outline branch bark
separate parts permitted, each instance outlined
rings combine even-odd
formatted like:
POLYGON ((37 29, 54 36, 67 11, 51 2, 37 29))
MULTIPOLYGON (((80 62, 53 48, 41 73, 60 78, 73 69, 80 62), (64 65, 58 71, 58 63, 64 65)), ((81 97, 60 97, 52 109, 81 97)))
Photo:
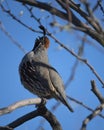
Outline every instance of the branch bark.
POLYGON ((96 96, 100 102, 100 103, 104 103, 104 98, 101 94, 97 88, 94 80, 91 81, 92 90, 91 88, 92 91, 96 96))
MULTIPOLYGON (((72 11, 73 10, 70 10, 71 18, 72 21, 71 21, 73 25, 76 25, 74 26, 78 27, 78 29, 85 33, 94 39, 98 42, 100 43, 100 45, 104 46, 104 33, 102 29, 100 28, 102 28, 98 22, 97 21, 93 21, 90 17, 87 17, 89 16, 84 13, 86 12, 81 12, 83 11, 79 8, 78 7, 76 8, 75 4, 73 4, 69 2, 69 5, 71 5, 70 7, 74 9, 76 11, 83 17, 84 17, 85 21, 86 19, 89 24, 90 22, 90 25, 94 28, 92 28, 86 24, 81 21, 72 11), (100 30, 100 34, 99 32, 100 30)), ((47 11, 53 15, 55 15, 65 20, 69 21, 69 18, 66 12, 65 14, 63 11, 56 9, 58 8, 53 7, 48 4, 44 2, 40 2, 35 0, 36 1, 32 0, 15 0, 24 4, 29 4, 27 5, 33 6, 38 8, 43 9, 47 11)))
POLYGON ((12 130, 14 129, 7 126, 3 126, 5 127, 0 126, 0 130, 12 130))
POLYGON ((60 124, 54 115, 44 106, 39 106, 37 109, 37 110, 31 112, 17 119, 11 123, 5 126, 6 127, 0 127, 4 129, 1 130, 12 130, 17 127, 21 125, 27 121, 28 121, 39 116, 41 116, 47 120, 51 126, 53 130, 62 130, 62 128, 60 124))
POLYGON ((18 108, 23 107, 27 105, 35 105, 33 104, 37 105, 41 103, 41 99, 39 98, 30 98, 32 99, 28 99, 20 101, 19 101, 7 107, 3 108, 0 109, 0 115, 3 115, 11 112, 17 109, 18 108))
POLYGON ((81 130, 86 130, 87 125, 93 118, 99 114, 100 114, 100 113, 104 108, 104 103, 102 104, 95 109, 91 114, 87 116, 85 120, 83 121, 82 125, 81 130))
POLYGON ((6 114, 12 112, 12 111, 17 109, 18 108, 28 105, 35 105, 33 104, 37 105, 37 109, 36 110, 29 113, 17 119, 11 123, 7 124, 9 125, 3 126, 5 127, 0 126, 0 130, 12 130, 17 127, 29 120, 32 120, 30 119, 34 118, 38 116, 41 116, 45 118, 50 124, 53 129, 54 130, 62 130, 61 126, 57 119, 56 118, 45 106, 46 105, 40 104, 42 103, 42 99, 40 98, 31 98, 33 99, 28 99, 17 102, 7 107, 0 109, 0 115, 6 114))
POLYGON ((52 37, 58 44, 66 50, 72 55, 79 60, 88 66, 88 67, 94 74, 104 87, 104 81, 103 80, 98 74, 94 68, 87 60, 88 59, 85 59, 76 54, 74 51, 67 47, 57 39, 56 39, 54 35, 48 32, 48 29, 47 31, 48 35, 52 37))
POLYGON ((82 124, 81 130, 86 130, 87 125, 93 118, 94 120, 94 116, 95 117, 101 113, 101 112, 104 108, 104 98, 101 94, 97 88, 94 80, 92 80, 91 82, 92 90, 91 88, 92 91, 96 96, 99 100, 100 104, 101 103, 91 114, 86 117, 82 124))

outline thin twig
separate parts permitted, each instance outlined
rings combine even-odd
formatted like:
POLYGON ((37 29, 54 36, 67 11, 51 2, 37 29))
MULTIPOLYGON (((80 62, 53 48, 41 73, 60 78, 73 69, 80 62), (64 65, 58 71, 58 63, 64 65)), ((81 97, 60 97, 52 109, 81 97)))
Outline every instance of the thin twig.
POLYGON ((8 16, 10 16, 19 23, 25 27, 33 32, 39 33, 43 33, 39 31, 38 31, 27 25, 16 17, 17 16, 14 16, 10 10, 5 9, 3 5, 1 3, 0 5, 1 9, 6 13, 10 15, 8 16))
MULTIPOLYGON (((92 112, 94 112, 94 110, 86 105, 80 101, 78 101, 78 100, 73 98, 69 96, 67 96, 70 100, 80 105, 88 110, 92 112)), ((99 113, 98 115, 104 119, 104 116, 103 115, 99 113)))
POLYGON ((104 103, 104 98, 101 94, 97 88, 94 80, 92 80, 91 83, 92 89, 91 89, 94 94, 95 94, 98 99, 99 99, 100 103, 104 103))
POLYGON ((5 34, 12 42, 14 44, 24 53, 26 53, 26 51, 21 45, 21 44, 16 41, 9 33, 9 32, 6 31, 5 27, 4 27, 2 22, 0 20, 0 28, 5 34))
MULTIPOLYGON (((63 44, 58 40, 49 32, 47 31, 49 30, 46 30, 48 35, 52 37, 58 44, 69 52, 75 57, 79 60, 83 62, 88 66, 98 79, 103 85, 104 87, 104 82, 94 69, 88 62, 87 60, 82 58, 76 54, 70 49, 63 44)), ((39 22, 38 19, 36 19, 36 18, 32 12, 32 10, 30 10, 30 13, 34 19, 37 20, 37 23, 38 21, 41 26, 40 20, 39 22)), ((28 10, 29 12, 29 8, 26 6, 28 10)))
MULTIPOLYGON (((69 12, 71 12, 72 20, 72 24, 77 27, 78 30, 78 27, 81 31, 87 34, 91 37, 97 41, 103 46, 104 46, 104 35, 102 31, 100 31, 100 34, 89 26, 84 23, 71 11, 69 12)), ((56 8, 51 6, 48 4, 44 2, 35 1, 31 0, 16 0, 16 1, 26 4, 33 6, 38 8, 43 9, 47 11, 53 15, 55 15, 61 18, 62 19, 67 20, 68 22, 68 17, 67 13, 65 13, 62 11, 56 8)), ((95 26, 97 27, 98 24, 94 23, 95 26)), ((90 21, 89 23, 92 22, 94 21, 90 21)))
POLYGON ((86 117, 82 124, 81 130, 86 130, 87 125, 95 116, 99 115, 104 108, 104 98, 101 94, 97 88, 94 80, 93 81, 92 79, 91 84, 92 89, 91 89, 93 93, 94 93, 99 100, 101 104, 89 115, 86 117))
MULTIPOLYGON (((102 32, 103 34, 103 31, 100 24, 94 16, 93 13, 94 10, 93 9, 91 10, 89 3, 87 0, 82 0, 82 2, 86 8, 87 11, 89 15, 86 15, 82 18, 86 19, 86 20, 98 33, 102 32)), ((80 8, 78 9, 79 11, 78 10, 79 14, 83 14, 82 12, 84 11, 80 10, 80 8)), ((70 3, 71 3, 71 2, 70 1, 70 3)), ((74 3, 74 2, 73 1, 73 3, 74 3)), ((82 16, 83 16, 84 15, 82 15, 82 16)))
POLYGON ((33 8, 32 7, 30 8, 26 5, 24 3, 24 7, 27 9, 30 14, 31 18, 35 18, 33 19, 39 23, 39 25, 42 25, 40 19, 41 18, 37 18, 32 11, 33 8))
POLYGON ((98 5, 100 8, 104 16, 104 7, 101 5, 104 5, 100 2, 102 2, 102 0, 98 0, 98 5))
POLYGON ((56 38, 55 36, 47 31, 49 36, 50 36, 62 47, 66 50, 72 55, 79 60, 88 66, 88 67, 94 74, 103 86, 104 86, 104 82, 98 74, 93 67, 88 61, 87 59, 82 58, 75 53, 74 51, 67 47, 57 39, 56 38))
POLYGON ((83 121, 82 125, 81 130, 86 130, 87 125, 93 118, 99 114, 100 114, 100 113, 104 108, 104 104, 102 104, 96 108, 93 112, 94 113, 92 113, 86 117, 87 118, 83 121))

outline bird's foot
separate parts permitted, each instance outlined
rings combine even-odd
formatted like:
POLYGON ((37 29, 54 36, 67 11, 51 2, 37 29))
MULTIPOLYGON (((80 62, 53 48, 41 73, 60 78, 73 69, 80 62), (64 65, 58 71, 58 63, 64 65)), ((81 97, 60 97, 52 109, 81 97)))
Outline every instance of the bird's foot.
POLYGON ((41 103, 36 105, 36 108, 39 108, 45 106, 46 102, 46 98, 41 98, 41 103))

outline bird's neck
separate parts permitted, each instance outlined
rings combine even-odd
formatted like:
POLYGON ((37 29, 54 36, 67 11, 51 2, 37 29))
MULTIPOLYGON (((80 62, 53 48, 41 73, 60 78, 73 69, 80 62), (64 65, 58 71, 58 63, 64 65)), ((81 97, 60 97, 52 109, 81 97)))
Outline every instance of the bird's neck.
POLYGON ((37 45, 37 47, 33 49, 34 53, 40 53, 48 50, 42 46, 38 47, 37 45))
POLYGON ((48 59, 47 50, 46 48, 38 48, 38 52, 37 50, 33 50, 35 57, 38 57, 39 60, 44 62, 44 61, 48 63, 48 59))
POLYGON ((33 50, 34 54, 39 54, 44 55, 42 54, 47 54, 47 49, 42 47, 38 47, 40 48, 36 48, 33 50))

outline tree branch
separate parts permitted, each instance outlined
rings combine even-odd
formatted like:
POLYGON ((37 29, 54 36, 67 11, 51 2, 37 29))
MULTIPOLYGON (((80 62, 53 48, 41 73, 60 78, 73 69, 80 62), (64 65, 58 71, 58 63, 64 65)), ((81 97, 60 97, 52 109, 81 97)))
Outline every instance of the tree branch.
MULTIPOLYGON (((94 69, 88 62, 86 59, 84 59, 77 55, 73 51, 68 48, 54 37, 52 34, 47 31, 47 34, 50 35, 61 46, 69 52, 75 57, 79 60, 85 63, 92 71, 98 79, 103 85, 104 86, 104 81, 100 77, 94 69)), ((21 24, 21 21, 16 18, 10 11, 7 10, 0 4, 1 8, 13 18, 21 24)), ((25 26, 25 24, 22 24, 23 25, 29 29, 30 29, 27 25, 25 26)), ((32 29, 32 31, 36 31, 32 29)), ((94 31, 94 33, 97 33, 94 31)), ((94 34, 97 35, 97 34, 94 34)), ((26 2, 26 1, 24 0, 26 2)), ((41 5, 41 6, 43 6, 41 5)), ((39 21, 38 21, 40 23, 39 21)), ((20 0, 21 1, 21 0, 20 0)), ((27 1, 28 1, 28 0, 27 1)), ((34 1, 33 1, 34 2, 34 1)), ((90 29, 89 29, 90 30, 90 29)), ((93 35, 94 36, 94 35, 93 35)), ((99 37, 100 38, 100 37, 99 37)), ((103 40, 103 39, 102 39, 103 40)), ((104 42, 104 41, 103 42, 104 42)))
MULTIPOLYGON (((74 13, 70 10, 71 17, 72 21, 71 21, 73 25, 77 26, 76 27, 80 28, 81 31, 87 34, 91 37, 97 41, 103 46, 104 46, 104 33, 101 31, 100 32, 100 34, 98 33, 100 28, 100 30, 101 30, 101 28, 99 24, 99 27, 97 26, 98 24, 95 24, 92 19, 92 22, 90 19, 90 23, 94 23, 91 25, 93 25, 95 29, 96 26, 96 30, 98 30, 98 32, 93 29, 91 27, 80 21, 80 19, 74 15, 74 13)), ((53 15, 55 15, 65 20, 69 21, 69 18, 66 12, 65 14, 63 11, 56 9, 58 8, 53 7, 48 4, 44 2, 40 2, 35 0, 36 1, 32 0, 15 0, 24 4, 26 4, 37 7, 38 8, 43 9, 47 11, 53 15)))
POLYGON ((19 101, 7 107, 3 108, 0 109, 0 115, 3 115, 11 112, 17 109, 18 108, 23 107, 27 105, 34 105, 35 104, 36 105, 41 103, 41 99, 39 98, 30 98, 32 99, 28 99, 20 101, 19 101))
POLYGON ((9 32, 8 33, 4 26, 2 22, 0 20, 0 28, 4 33, 12 42, 13 43, 25 54, 26 52, 26 50, 22 47, 20 43, 19 43, 13 38, 9 32))
POLYGON ((0 130, 12 130, 14 129, 9 127, 7 126, 2 127, 4 126, 0 126, 0 130))
POLYGON ((79 60, 88 66, 88 67, 94 74, 103 86, 104 86, 104 82, 98 74, 93 67, 87 60, 88 59, 85 59, 77 55, 74 51, 67 47, 58 40, 55 38, 55 36, 47 31, 48 35, 52 37, 58 44, 66 50, 72 55, 79 60))
MULTIPOLYGON (((38 116, 41 116, 45 118, 50 124, 53 130, 62 130, 60 123, 58 121, 54 115, 44 106, 40 106, 39 108, 38 106, 38 109, 27 114, 17 119, 11 123, 7 125, 5 125, 7 126, 3 128, 10 128, 11 128, 11 130, 13 130, 13 128, 15 128, 21 125, 27 121, 28 121, 38 116)), ((10 130, 10 129, 7 129, 9 130, 10 130)))
POLYGON ((8 14, 10 14, 8 15, 12 17, 11 18, 15 20, 20 24, 33 32, 40 33, 42 32, 38 31, 27 25, 16 17, 16 16, 12 14, 10 10, 8 10, 5 8, 4 7, 0 2, 0 6, 3 11, 8 14))
POLYGON ((40 106, 37 106, 37 110, 31 112, 17 119, 11 123, 7 125, 4 127, 0 127, 0 130, 2 129, 3 130, 12 130, 17 127, 29 120, 32 120, 30 119, 34 118, 38 116, 41 116, 45 118, 50 124, 53 129, 54 130, 62 130, 60 123, 59 123, 54 115, 43 105, 41 105, 42 100, 40 99, 42 98, 37 98, 33 99, 28 99, 17 102, 5 108, 1 108, 0 111, 0 115, 6 114, 12 112, 12 111, 17 109, 18 108, 28 105, 33 105, 35 104, 40 106))
POLYGON ((92 80, 91 83, 92 89, 91 89, 94 94, 95 94, 98 99, 99 99, 100 103, 104 103, 104 98, 101 94, 97 88, 94 80, 92 80))
POLYGON ((83 122, 82 125, 81 130, 86 130, 87 125, 93 118, 99 114, 100 114, 100 113, 104 108, 104 103, 102 104, 96 108, 93 112, 94 113, 92 113, 88 116, 86 118, 83 122))
POLYGON ((96 95, 99 100, 101 104, 89 115, 88 115, 84 121, 83 121, 82 125, 81 130, 86 130, 87 125, 95 116, 99 115, 104 108, 104 98, 103 97, 97 88, 95 84, 95 82, 93 79, 91 82, 92 90, 92 92, 96 95))
MULTIPOLYGON (((88 110, 92 112, 94 112, 94 110, 86 105, 82 102, 77 100, 78 99, 75 99, 69 96, 67 96, 70 100, 80 105, 88 110)), ((103 119, 104 119, 104 116, 103 115, 99 113, 98 115, 103 119)))

